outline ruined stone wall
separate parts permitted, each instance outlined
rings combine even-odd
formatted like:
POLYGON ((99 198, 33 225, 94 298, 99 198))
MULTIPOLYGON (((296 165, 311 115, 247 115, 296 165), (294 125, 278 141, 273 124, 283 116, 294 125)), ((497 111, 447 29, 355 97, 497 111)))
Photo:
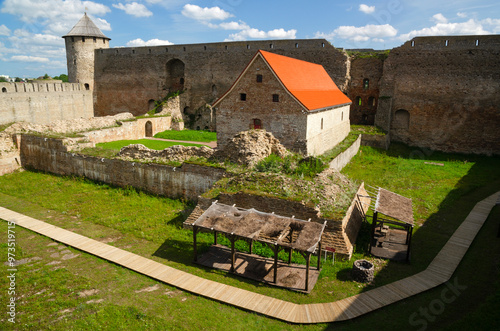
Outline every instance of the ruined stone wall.
POLYGON ((500 154, 500 131, 498 126, 500 122, 500 43, 500 35, 490 36, 422 37, 415 38, 398 48, 393 49, 384 65, 384 73, 380 88, 380 97, 375 124, 390 132, 391 140, 404 142, 411 145, 449 152, 500 154))
POLYGON ((54 121, 79 118, 86 118, 93 117, 93 108, 92 91, 86 89, 82 84, 66 83, 38 83, 0 83, 0 124, 23 121, 38 124, 48 124, 54 121))
POLYGON ((67 175, 82 176, 92 180, 122 187, 130 186, 151 193, 176 198, 183 197, 189 199, 196 200, 198 196, 207 190, 218 180, 224 176, 225 170, 189 164, 184 164, 180 167, 175 167, 157 164, 147 164, 130 162, 116 159, 106 159, 75 154, 68 151, 62 140, 27 135, 23 135, 20 141, 20 154, 22 167, 44 171, 60 175, 67 175))
POLYGON ((268 66, 261 57, 257 57, 240 79, 237 84, 216 107, 218 126, 217 133, 218 147, 223 149, 231 138, 239 132, 259 127, 254 126, 255 120, 260 120, 261 125, 260 129, 270 132, 288 149, 307 152, 306 141, 307 116, 302 107, 286 90, 268 66), (273 94, 277 94, 280 102, 273 102, 273 94), (262 75, 262 82, 258 83, 256 79, 257 74, 262 75), (241 94, 245 94, 245 100, 241 100, 241 94))
POLYGON ((166 117, 141 118, 133 121, 123 121, 121 126, 98 130, 81 133, 83 135, 91 142, 95 144, 98 143, 120 140, 132 140, 141 139, 149 136, 153 137, 156 133, 171 129, 172 123, 170 115, 166 117))
POLYGON ((112 115, 121 112, 131 112, 135 115, 141 115, 147 112, 149 102, 163 97, 170 91, 178 89, 187 90, 181 96, 181 107, 187 127, 215 130, 215 113, 207 106, 227 91, 257 51, 261 49, 323 65, 336 84, 342 89, 346 88, 348 77, 348 58, 345 52, 336 49, 324 39, 314 39, 312 40, 283 40, 232 42, 128 48, 116 48, 96 50, 95 57, 95 89, 96 97, 95 112, 96 116, 112 115))
POLYGON ((348 89, 347 95, 352 101, 350 109, 350 120, 352 124, 373 125, 379 98, 379 86, 383 71, 383 60, 378 57, 358 58, 352 59, 350 74, 351 78, 348 89))

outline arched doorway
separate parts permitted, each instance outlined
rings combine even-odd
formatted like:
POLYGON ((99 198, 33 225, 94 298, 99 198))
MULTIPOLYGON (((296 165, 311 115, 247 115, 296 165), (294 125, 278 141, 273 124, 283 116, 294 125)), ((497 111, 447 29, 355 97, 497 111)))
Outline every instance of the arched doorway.
POLYGON ((145 136, 148 137, 153 137, 153 130, 152 123, 151 121, 147 121, 145 125, 145 136))
POLYGON ((400 129, 408 129, 409 127, 410 118, 410 114, 407 110, 403 109, 400 109, 395 112, 395 115, 393 123, 393 128, 400 129))
POLYGON ((184 71, 185 65, 181 60, 177 59, 173 59, 168 62, 166 66, 167 75, 167 79, 166 83, 167 87, 171 92, 176 91, 180 91, 184 89, 185 78, 184 77, 184 71))
POLYGON ((156 105, 155 102, 155 100, 151 99, 148 102, 148 112, 154 109, 156 105))

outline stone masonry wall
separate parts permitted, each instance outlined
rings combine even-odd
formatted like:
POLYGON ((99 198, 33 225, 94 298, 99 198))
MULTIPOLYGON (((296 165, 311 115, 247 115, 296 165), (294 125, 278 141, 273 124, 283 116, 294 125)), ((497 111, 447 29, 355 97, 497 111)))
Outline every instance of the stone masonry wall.
POLYGON ((380 88, 380 97, 375 124, 390 132, 391 140, 404 142, 411 145, 448 152, 500 154, 500 131, 498 126, 500 122, 500 66, 499 60, 500 50, 500 35, 486 36, 424 37, 415 38, 398 48, 392 50, 384 64, 384 73, 380 88))
POLYGON ((87 132, 82 133, 87 139, 95 145, 97 143, 107 142, 117 140, 132 140, 141 139, 147 136, 146 133, 147 133, 153 136, 157 133, 170 129, 172 125, 171 116, 161 117, 141 118, 134 121, 124 121, 121 126, 87 132), (149 127, 151 131, 147 131, 149 127))
POLYGON ((224 176, 225 170, 189 164, 183 164, 180 168, 157 164, 147 164, 130 162, 116 159, 108 159, 86 156, 68 152, 62 140, 26 135, 22 135, 20 142, 20 154, 23 167, 44 171, 60 175, 67 175, 82 176, 92 180, 122 187, 130 186, 151 193, 176 198, 183 197, 189 199, 196 200, 198 196, 207 190, 218 180, 224 176))
POLYGON ((0 83, 0 124, 23 121, 32 123, 43 124, 48 124, 54 121, 78 118, 86 118, 93 117, 93 103, 91 90, 86 90, 82 84, 70 83, 48 83, 0 83))
POLYGON ((282 40, 233 42, 124 48, 116 48, 96 50, 95 57, 95 89, 96 97, 95 112, 96 116, 112 115, 121 112, 131 112, 135 115, 141 115, 147 112, 149 100, 157 100, 165 96, 169 90, 182 88, 187 91, 181 95, 181 106, 185 122, 192 128, 209 128, 215 130, 215 116, 208 106, 228 90, 257 51, 261 49, 323 65, 336 84, 342 89, 346 88, 348 78, 349 60, 345 52, 336 49, 324 39, 312 39, 310 40, 282 40), (168 69, 174 67, 175 60, 175 74, 184 79, 174 84, 170 81, 168 69))
POLYGON ((271 133, 288 149, 306 152, 306 139, 307 115, 296 101, 285 89, 261 57, 257 57, 254 62, 250 65, 238 83, 216 107, 218 126, 217 133, 218 147, 223 149, 231 138, 239 132, 254 129, 254 119, 260 119, 262 128, 271 133), (255 81, 257 73, 263 76, 261 84, 255 81), (280 102, 273 102, 273 94, 277 94, 280 102), (246 101, 241 100, 241 94, 246 94, 246 101))
POLYGON ((352 124, 373 125, 379 98, 379 85, 382 78, 383 70, 383 62, 380 58, 374 57, 368 58, 356 58, 351 61, 351 68, 350 72, 351 78, 348 89, 347 95, 352 101, 350 112, 350 120, 352 124))

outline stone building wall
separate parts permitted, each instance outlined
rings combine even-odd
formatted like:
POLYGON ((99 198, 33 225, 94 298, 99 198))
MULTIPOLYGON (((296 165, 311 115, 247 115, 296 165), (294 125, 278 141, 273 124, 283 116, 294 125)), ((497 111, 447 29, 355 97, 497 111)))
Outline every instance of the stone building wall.
POLYGON ((94 86, 94 50, 101 48, 109 48, 109 40, 105 38, 74 36, 64 37, 65 41, 68 73, 68 78, 69 82, 78 83, 82 84, 86 89, 93 90, 94 86))
POLYGON ((500 154, 500 92, 500 63, 499 59, 500 45, 500 35, 486 36, 424 37, 415 38, 398 48, 392 50, 384 64, 384 72, 380 87, 380 95, 375 124, 389 132, 393 141, 400 141, 411 145, 448 152, 500 154))
POLYGON ((0 124, 23 121, 32 123, 43 124, 48 124, 54 121, 79 118, 88 118, 93 117, 93 103, 91 90, 86 90, 83 84, 69 83, 55 83, 51 82, 41 83, 39 81, 36 83, 0 83, 0 124))
POLYGON ((350 120, 352 124, 373 125, 379 98, 379 86, 383 71, 383 60, 378 57, 358 58, 352 59, 350 74, 351 78, 348 89, 347 95, 352 101, 350 109, 350 120))
POLYGON ((86 177, 92 180, 122 187, 130 186, 150 193, 175 198, 184 198, 196 200, 198 196, 206 191, 218 180, 224 176, 225 170, 191 164, 184 164, 180 167, 175 167, 158 164, 149 164, 132 162, 115 159, 106 159, 70 153, 62 140, 28 135, 22 135, 20 142, 20 156, 23 167, 52 173, 60 175, 70 175, 86 177))
POLYGON ((307 116, 302 107, 285 89, 268 66, 261 57, 257 57, 253 63, 248 67, 244 75, 240 79, 238 83, 224 98, 216 107, 218 126, 217 133, 218 147, 223 149, 231 138, 239 132, 256 128, 254 120, 260 120, 261 128, 271 133, 288 149, 307 151, 306 138, 307 116), (273 94, 277 94, 280 102, 273 102, 273 94), (256 79, 257 74, 262 75, 262 82, 258 83, 256 79), (241 101, 243 93, 246 99, 241 101))
POLYGON ((95 89, 96 97, 95 112, 96 116, 112 115, 121 112, 131 112, 135 115, 141 115, 147 112, 151 100, 159 100, 170 91, 181 89, 187 90, 181 96, 181 106, 186 127, 216 130, 215 113, 208 105, 212 104, 216 99, 226 92, 255 54, 260 49, 323 65, 338 87, 343 90, 347 87, 349 64, 349 59, 345 52, 336 49, 324 39, 313 39, 311 40, 283 40, 232 42, 144 47, 100 49, 95 52, 95 89))

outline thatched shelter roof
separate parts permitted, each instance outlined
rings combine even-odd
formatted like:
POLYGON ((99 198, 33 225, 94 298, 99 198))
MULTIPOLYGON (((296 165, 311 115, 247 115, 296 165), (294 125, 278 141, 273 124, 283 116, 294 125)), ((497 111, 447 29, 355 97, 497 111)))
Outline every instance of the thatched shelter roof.
POLYGON ((383 214, 391 217, 408 224, 412 225, 414 224, 412 204, 412 200, 397 194, 384 189, 380 188, 378 192, 375 207, 375 211, 379 212, 383 214))
POLYGON ((316 249, 326 225, 318 223, 301 220, 258 211, 254 209, 244 209, 215 202, 193 223, 193 225, 206 230, 215 231, 240 237, 246 239, 288 247, 298 251, 313 253, 316 249))

